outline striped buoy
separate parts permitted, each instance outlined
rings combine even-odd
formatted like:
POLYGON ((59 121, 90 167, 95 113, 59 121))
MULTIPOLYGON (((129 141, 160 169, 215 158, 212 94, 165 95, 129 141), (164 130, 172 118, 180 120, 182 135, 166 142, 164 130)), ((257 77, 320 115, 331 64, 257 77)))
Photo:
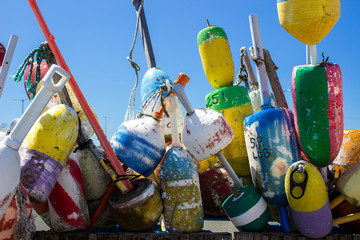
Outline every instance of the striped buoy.
POLYGON ((229 145, 226 146, 222 152, 238 176, 244 177, 250 175, 250 171, 248 158, 246 150, 243 123, 245 117, 253 112, 249 95, 245 87, 241 86, 230 86, 220 88, 206 95, 206 107, 217 111, 221 112, 232 129, 234 133, 234 138, 229 145))
MULTIPOLYGON (((173 86, 173 83, 169 76, 165 72, 159 68, 154 67, 148 69, 142 79, 141 84, 141 95, 142 107, 145 114, 154 115, 154 112, 159 111, 162 106, 161 103, 161 86, 166 84, 167 78, 173 86)), ((171 128, 169 123, 170 121, 169 117, 165 116, 160 120, 160 127, 167 140, 169 137, 171 132, 171 128)), ((176 112, 176 116, 180 121, 177 121, 178 131, 179 133, 183 128, 183 123, 184 115, 182 109, 178 108, 176 112)), ((164 98, 168 92, 165 90, 162 95, 164 98)))
POLYGON ((143 117, 145 118, 131 120, 123 122, 111 139, 111 145, 120 161, 135 171, 147 177, 153 172, 160 162, 165 153, 165 141, 159 125, 159 122, 150 117, 143 117))
POLYGON ((340 149, 343 137, 344 123, 343 116, 342 83, 342 77, 340 67, 336 64, 327 63, 318 65, 303 65, 294 67, 292 75, 292 95, 294 114, 295 126, 299 141, 303 151, 307 158, 317 167, 324 167, 331 163, 338 153, 340 149))
MULTIPOLYGON (((87 201, 98 199, 102 197, 108 188, 111 181, 111 179, 109 175, 99 162, 95 157, 93 153, 89 148, 84 148, 86 149, 81 149, 76 152, 73 156, 79 163, 81 170, 82 177, 86 196, 87 201)), ((100 151, 105 154, 101 149, 100 151)))
POLYGON ((225 32, 221 27, 215 26, 210 26, 198 32, 197 41, 200 55, 202 62, 203 67, 206 77, 215 90, 216 89, 227 86, 233 85, 235 73, 233 60, 230 49, 227 36, 225 32))
POLYGON ((269 108, 260 111, 246 117, 244 121, 245 129, 246 148, 248 153, 252 179, 256 187, 268 203, 278 207, 287 206, 287 201, 284 186, 286 172, 292 163, 297 161, 301 158, 300 153, 300 149, 297 142, 291 110, 287 109, 279 109, 269 108))
POLYGON ((31 202, 33 208, 43 221, 50 229, 51 227, 50 217, 48 201, 46 201, 43 203, 37 203, 33 201, 34 202, 31 202))
POLYGON ((25 189, 20 182, 18 187, 17 192, 13 198, 9 206, 6 210, 0 222, 0 239, 6 240, 9 239, 27 239, 27 233, 23 231, 30 230, 32 224, 30 218, 32 211, 32 206, 29 199, 25 189), (24 202, 23 206, 19 206, 18 203, 21 203, 24 202), (23 226, 26 224, 26 219, 27 217, 27 226, 23 226), (18 199, 22 197, 24 199, 18 199), (20 209, 21 213, 18 212, 20 209))
POLYGON ((181 147, 171 147, 167 152, 161 166, 160 178, 162 193, 162 198, 164 206, 164 213, 166 228, 169 232, 196 232, 202 229, 204 222, 204 217, 198 171, 195 163, 188 151, 181 147))
POLYGON ((320 238, 325 236, 332 230, 332 218, 326 185, 321 174, 315 166, 308 162, 304 161, 299 161, 292 164, 287 171, 286 175, 285 186, 286 195, 288 200, 294 222, 301 234, 310 238, 320 238))
POLYGON ((279 21, 281 26, 294 37, 305 44, 312 45, 319 43, 330 31, 340 17, 340 0, 313 0, 309 1, 297 0, 277 0, 277 8, 279 21))
POLYGON ((87 203, 80 167, 73 152, 69 158, 58 179, 49 197, 49 209, 51 225, 53 230, 59 232, 67 231, 84 228, 90 223, 89 213, 87 203))
POLYGON ((230 195, 224 202, 222 205, 227 215, 236 228, 240 230, 249 231, 258 231, 265 227, 270 218, 270 212, 265 201, 257 191, 254 185, 250 184, 243 187, 239 190, 239 196, 230 195))
POLYGON ((39 117, 30 130, 25 138, 19 151, 21 162, 21 180, 28 193, 31 200, 39 202, 45 202, 52 190, 76 142, 79 124, 76 112, 71 108, 65 105, 61 104, 53 107, 46 111, 39 117))
POLYGON ((163 209, 163 206, 160 194, 153 181, 145 178, 132 181, 133 190, 126 194, 122 194, 118 188, 111 195, 108 201, 110 207, 114 218, 120 228, 124 230, 124 231, 141 232, 151 231, 156 224, 157 224, 163 209))

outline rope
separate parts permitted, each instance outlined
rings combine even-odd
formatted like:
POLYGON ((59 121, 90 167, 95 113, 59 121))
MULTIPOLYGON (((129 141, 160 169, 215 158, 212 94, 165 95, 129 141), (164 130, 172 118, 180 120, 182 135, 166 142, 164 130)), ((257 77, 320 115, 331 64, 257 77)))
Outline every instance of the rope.
POLYGON ((166 85, 167 84, 161 84, 163 85, 159 85, 159 89, 158 89, 149 96, 144 102, 141 106, 142 109, 144 109, 152 102, 154 102, 154 104, 151 110, 151 112, 153 112, 156 104, 155 104, 160 98, 160 102, 162 107, 164 111, 165 116, 169 118, 169 115, 167 111, 166 110, 165 104, 165 100, 168 96, 174 92, 171 86, 169 90, 166 85), (165 97, 164 94, 164 93, 166 93, 165 97))
POLYGON ((237 79, 234 85, 240 85, 243 81, 248 92, 251 90, 250 89, 248 81, 248 73, 247 73, 245 65, 243 59, 245 54, 242 51, 241 55, 241 59, 240 57, 241 63, 239 69, 239 73, 237 75, 237 79))
POLYGON ((50 48, 41 46, 37 48, 30 52, 21 65, 18 70, 14 77, 15 84, 21 81, 22 77, 23 76, 27 66, 30 65, 29 74, 27 79, 26 80, 26 87, 32 101, 36 93, 36 89, 39 82, 41 80, 40 77, 41 70, 40 69, 41 62, 44 58, 44 56, 48 56, 51 51, 50 48), (31 77, 35 60, 35 56, 37 65, 35 73, 35 80, 33 84, 31 81, 31 77))
POLYGON ((135 45, 138 32, 139 25, 140 19, 140 13, 142 10, 143 4, 143 0, 142 0, 138 10, 137 13, 137 19, 135 32, 133 41, 129 55, 127 58, 133 68, 134 68, 136 76, 136 81, 134 86, 131 92, 128 105, 127 111, 125 115, 125 121, 130 120, 135 118, 135 108, 136 92, 138 84, 138 73, 140 69, 139 65, 135 62, 133 61, 132 56, 132 55, 135 45))
POLYGON ((16 234, 16 238, 14 239, 24 239, 28 240, 32 239, 32 238, 33 233, 37 230, 34 224, 34 220, 30 217, 30 219, 27 215, 26 208, 26 198, 22 190, 21 189, 20 185, 19 185, 16 190, 15 196, 16 200, 17 208, 17 219, 16 234))

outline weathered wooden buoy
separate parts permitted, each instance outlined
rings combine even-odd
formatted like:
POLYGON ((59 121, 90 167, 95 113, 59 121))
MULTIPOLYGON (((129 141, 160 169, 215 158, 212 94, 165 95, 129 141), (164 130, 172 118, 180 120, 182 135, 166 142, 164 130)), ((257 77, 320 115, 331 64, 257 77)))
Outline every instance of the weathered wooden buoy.
MULTIPOLYGON (((81 122, 81 126, 85 133, 90 137, 95 133, 89 122, 78 101, 69 84, 66 84, 66 88, 72 104, 72 106, 77 113, 81 122)), ((30 69, 30 65, 28 65, 25 71, 24 76, 24 84, 26 92, 30 100, 41 89, 42 85, 42 80, 37 85, 35 93, 28 92, 28 87, 35 83, 35 78, 37 63, 33 63, 32 73, 30 77, 30 82, 27 81, 29 75, 30 69)), ((56 105, 61 104, 61 100, 58 94, 55 93, 47 105, 46 110, 56 105)), ((40 79, 43 79, 49 68, 47 63, 43 60, 40 64, 40 79)), ((96 114, 93 110, 93 113, 96 118, 96 114)))
POLYGON ((87 203, 83 181, 79 164, 73 152, 61 172, 61 173, 49 197, 49 209, 51 225, 53 230, 59 232, 67 231, 84 228, 90 223, 89 213, 87 203))
MULTIPOLYGON (((86 149, 81 149, 76 152, 73 156, 79 162, 85 191, 87 201, 98 199, 102 197, 108 188, 111 181, 111 179, 109 175, 96 158, 92 152, 89 148, 84 148, 86 149)), ((102 150, 99 150, 104 154, 102 150)))
POLYGON ((18 187, 17 192, 13 198, 9 206, 6 210, 3 217, 1 218, 0 225, 0 239, 6 240, 7 239, 26 239, 28 236, 25 230, 31 230, 26 228, 30 225, 29 221, 32 211, 32 206, 29 199, 25 189, 20 182, 18 187), (26 218, 28 226, 24 226, 26 223, 26 218))
POLYGON ((24 140, 19 152, 21 159, 21 179, 24 186, 27 190, 32 201, 45 202, 52 190, 76 142, 79 124, 76 112, 71 108, 66 105, 60 104, 49 109, 38 118, 24 140))
POLYGON ((338 179, 342 173, 343 173, 351 166, 360 160, 360 130, 352 129, 344 129, 343 140, 338 154, 334 160, 332 164, 332 171, 334 171, 335 175, 335 179, 338 179))
MULTIPOLYGON (((175 83, 174 89, 176 94, 179 98, 187 112, 185 119, 184 129, 182 135, 183 143, 188 149, 192 156, 197 156, 194 158, 198 161, 201 161, 212 155, 216 155, 238 188, 243 191, 244 185, 221 152, 231 141, 233 137, 233 133, 231 128, 221 113, 210 109, 193 109, 184 91, 184 86, 190 79, 184 74, 180 74, 178 79, 175 83)), ((260 201, 265 203, 262 208, 252 211, 252 217, 250 222, 256 221, 257 225, 251 225, 257 230, 261 230, 270 218, 270 214, 267 205, 259 193, 255 191, 251 191, 249 198, 255 198, 260 201), (263 218, 264 219, 258 223, 259 218, 263 218)), ((235 216, 242 215, 237 208, 227 207, 222 206, 230 219, 232 220, 231 216, 235 216), (234 210, 237 212, 232 212, 234 210)), ((243 226, 238 221, 246 221, 242 216, 231 222, 233 222, 235 226, 243 226)), ((231 202, 242 201, 249 201, 243 198, 241 193, 231 202)), ((245 219, 249 217, 244 214, 245 219)), ((253 207, 248 205, 248 207, 253 207)))
MULTIPOLYGON (((159 68, 154 67, 148 69, 145 74, 141 82, 141 96, 143 107, 144 113, 154 115, 154 112, 159 111, 162 106, 161 101, 161 94, 164 98, 168 92, 166 90, 162 92, 161 86, 166 84, 166 80, 169 79, 170 83, 173 84, 172 80, 170 78, 164 71, 159 68)), ((169 122, 170 122, 170 117, 164 116, 160 121, 160 126, 163 133, 166 139, 170 139, 171 129, 169 122)), ((178 123, 178 131, 180 132, 183 127, 183 123, 184 115, 181 108, 177 108, 176 115, 179 120, 178 123)))
POLYGON ((131 120, 123 122, 111 139, 111 144, 119 160, 135 171, 147 177, 153 172, 160 162, 165 153, 165 141, 159 125, 159 122, 150 117, 143 117, 145 118, 131 120))
POLYGON ((319 238, 328 234, 332 228, 332 216, 326 186, 323 177, 316 167, 307 161, 299 161, 292 164, 287 171, 286 175, 285 186, 286 194, 295 224, 300 232, 307 237, 312 238, 319 238))
POLYGON ((277 0, 277 6, 278 16, 280 24, 284 29, 294 37, 305 44, 312 45, 319 43, 330 31, 340 17, 340 0, 329 0, 325 1, 319 0, 306 1, 298 0, 277 0))
POLYGON ((344 127, 343 114, 342 85, 342 78, 340 68, 337 64, 326 63, 318 65, 304 65, 294 67, 292 75, 292 95, 294 114, 295 126, 299 141, 303 151, 307 158, 317 167, 325 167, 330 164, 339 152, 343 137, 343 131, 344 127))
MULTIPOLYGON (((249 97, 253 108, 253 112, 257 112, 261 110, 261 105, 260 90, 258 89, 249 93, 249 97)), ((270 105, 275 108, 277 108, 278 107, 274 96, 272 92, 270 94, 270 105)))
POLYGON ((20 157, 18 151, 23 140, 30 129, 44 108, 54 92, 62 91, 61 90, 66 82, 70 77, 68 73, 59 67, 54 65, 47 74, 44 79, 44 86, 40 91, 37 97, 33 100, 25 111, 22 116, 8 136, 4 140, 0 142, 0 180, 1 184, 0 193, 0 219, 3 215, 10 203, 17 187, 20 181, 20 157), (51 78, 55 73, 56 71, 61 77, 60 81, 54 85, 51 80, 51 78))
POLYGON ((225 32, 221 27, 215 26, 210 26, 198 32, 197 41, 203 68, 206 76, 211 85, 216 89, 227 86, 233 85, 235 73, 233 60, 230 49, 227 36, 225 32))
MULTIPOLYGON (((270 104, 270 96, 267 81, 264 62, 258 61, 256 66, 258 75, 262 104, 261 111, 252 114, 244 118, 246 148, 250 164, 251 174, 254 184, 267 202, 279 208, 279 214, 281 218, 281 227, 284 232, 291 232, 287 208, 287 201, 284 186, 286 171, 293 162, 300 160, 300 149, 298 145, 291 110, 287 109, 274 109, 270 104)), ((255 57, 263 60, 263 53, 257 15, 250 15, 249 17, 255 57)))
POLYGON ((222 206, 223 203, 232 193, 229 186, 235 188, 236 185, 224 168, 222 167, 220 163, 216 163, 216 164, 212 166, 203 172, 199 175, 201 194, 201 196, 204 212, 206 214, 214 216, 225 216, 226 214, 222 206))
POLYGON ((339 178, 337 182, 337 187, 348 202, 355 206, 360 206, 360 192, 358 191, 358 187, 357 187, 360 180, 360 161, 358 161, 346 170, 339 178))
MULTIPOLYGON (((185 149, 180 145, 178 132, 176 127, 176 118, 175 114, 178 100, 176 96, 170 96, 168 101, 166 103, 168 113, 169 111, 172 130, 172 147, 166 152, 161 166, 160 179, 162 194, 162 198, 164 206, 164 214, 166 229, 170 232, 197 232, 202 229, 204 222, 204 215, 201 197, 201 192, 200 187, 198 170, 194 161, 186 149, 185 149)), ((168 87, 170 87, 170 83, 168 81, 168 87)))
MULTIPOLYGON (((94 227, 103 228, 112 228, 116 226, 117 224, 114 218, 113 217, 109 204, 107 203, 104 207, 96 221, 94 225, 94 227)), ((100 200, 92 200, 87 202, 89 210, 90 219, 92 218, 94 213, 100 202, 100 200)))
POLYGON ((244 177, 250 175, 250 171, 248 157, 246 151, 243 123, 245 117, 253 112, 250 99, 246 88, 242 86, 230 86, 220 88, 206 95, 206 107, 218 111, 222 113, 232 129, 234 133, 234 138, 229 145, 226 146, 222 152, 238 176, 244 177))
POLYGON ((157 223, 163 210, 163 205, 159 191, 156 188, 154 183, 148 179, 144 178, 131 181, 133 190, 125 194, 123 194, 117 189, 113 192, 108 201, 110 207, 114 218, 120 228, 126 231, 141 232, 151 231, 157 223))

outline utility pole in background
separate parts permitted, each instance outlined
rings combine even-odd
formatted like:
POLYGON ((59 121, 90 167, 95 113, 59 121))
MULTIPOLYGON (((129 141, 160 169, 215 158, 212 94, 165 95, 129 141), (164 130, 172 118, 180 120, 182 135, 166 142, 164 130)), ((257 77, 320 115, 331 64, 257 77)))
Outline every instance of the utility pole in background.
POLYGON ((24 99, 16 98, 12 100, 16 100, 21 101, 22 105, 22 109, 21 116, 23 114, 24 110, 24 102, 28 99, 24 99))

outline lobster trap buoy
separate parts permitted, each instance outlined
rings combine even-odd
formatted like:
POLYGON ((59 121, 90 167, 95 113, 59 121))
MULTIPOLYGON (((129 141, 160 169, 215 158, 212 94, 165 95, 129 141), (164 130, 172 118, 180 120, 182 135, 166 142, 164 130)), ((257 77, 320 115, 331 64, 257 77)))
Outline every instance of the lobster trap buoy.
POLYGON ((319 0, 306 1, 298 0, 277 0, 277 6, 278 16, 280 24, 287 32, 300 41, 308 45, 313 45, 319 43, 331 30, 339 18, 341 9, 340 0, 329 0, 325 1, 319 0))
POLYGON ((152 173, 159 164, 165 153, 165 141, 159 125, 159 122, 151 117, 146 117, 138 119, 129 120, 122 123, 111 139, 110 143, 116 154, 120 162, 122 162, 130 168, 146 177, 152 174, 152 173))
POLYGON ((299 140, 300 145, 307 158, 317 167, 325 167, 332 162, 337 155, 340 149, 343 137, 344 123, 343 115, 342 84, 342 77, 340 68, 337 64, 327 63, 316 65, 303 65, 294 67, 292 75, 292 95, 294 114, 295 127, 299 140), (312 87, 316 85, 316 88, 312 87))
MULTIPOLYGON (((148 69, 143 77, 141 84, 141 95, 142 107, 145 114, 153 115, 154 112, 159 111, 162 106, 161 102, 161 98, 163 98, 169 93, 165 90, 161 89, 161 86, 166 86, 166 80, 168 79, 172 85, 173 83, 169 76, 165 72, 159 68, 154 67, 148 69)), ((160 127, 167 141, 170 137, 171 132, 170 121, 170 117, 164 116, 160 121, 160 127)), ((184 115, 182 109, 178 108, 176 112, 176 116, 179 120, 177 124, 179 133, 183 127, 183 123, 184 115)))
POLYGON ((79 124, 76 112, 71 108, 66 105, 61 104, 53 107, 44 112, 37 120, 32 127, 25 138, 19 152, 21 160, 21 179, 24 186, 27 190, 32 201, 45 202, 53 189, 57 180, 76 142, 79 124))
POLYGON ((108 203, 111 209, 113 217, 122 230, 136 232, 144 232, 152 230, 157 223, 163 210, 163 206, 160 194, 153 181, 145 178, 131 181, 133 188, 133 190, 123 195, 118 188, 113 192, 108 200, 108 203))
POLYGON ((301 234, 310 238, 320 238, 327 235, 332 230, 332 217, 327 189, 323 177, 317 168, 310 163, 302 160, 294 163, 289 167, 286 174, 285 187, 286 194, 289 204, 294 222, 301 234))
POLYGON ((84 228, 90 223, 90 219, 83 181, 79 164, 73 152, 64 166, 50 195, 48 200, 51 225, 54 231, 61 232, 84 228))
POLYGON ((235 73, 233 60, 227 36, 223 28, 216 26, 209 26, 199 32, 197 38, 197 42, 202 63, 205 74, 208 80, 214 89, 233 85, 235 73))
POLYGON ((234 133, 234 138, 229 145, 226 146, 222 152, 234 170, 236 174, 240 177, 250 176, 250 168, 246 149, 243 125, 244 119, 245 117, 253 112, 250 99, 246 88, 242 86, 229 86, 220 88, 206 95, 206 107, 218 111, 222 113, 232 129, 234 133))

